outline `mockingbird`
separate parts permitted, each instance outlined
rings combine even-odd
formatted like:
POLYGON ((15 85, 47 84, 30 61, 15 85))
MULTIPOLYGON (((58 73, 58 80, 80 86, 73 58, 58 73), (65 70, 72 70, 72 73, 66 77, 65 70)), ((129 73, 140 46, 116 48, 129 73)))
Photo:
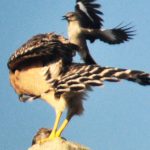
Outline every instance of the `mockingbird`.
POLYGON ((123 79, 131 81, 137 83, 141 85, 150 85, 150 74, 142 71, 123 69, 116 68, 110 67, 101 67, 97 65, 90 65, 78 63, 73 63, 72 60, 74 56, 74 50, 79 48, 72 44, 62 36, 52 33, 48 33, 44 34, 37 35, 32 38, 19 48, 10 58, 8 62, 8 67, 10 71, 9 75, 11 83, 17 94, 19 95, 20 101, 24 102, 34 100, 38 98, 42 99, 52 106, 55 110, 56 114, 56 119, 52 130, 51 135, 43 139, 38 138, 40 143, 47 141, 56 137, 60 137, 62 132, 67 125, 70 120, 74 115, 78 115, 82 114, 83 110, 83 101, 88 90, 93 86, 99 86, 103 85, 104 81, 117 82, 123 79), (67 114, 66 118, 58 130, 58 126, 61 116, 65 109, 67 109, 67 114))
POLYGON ((122 43, 131 39, 134 34, 132 28, 127 25, 123 26, 118 25, 117 27, 110 29, 103 29, 102 26, 103 18, 102 20, 101 16, 103 13, 99 10, 97 9, 101 7, 101 5, 96 3, 95 4, 95 0, 76 0, 75 12, 70 12, 63 16, 68 22, 68 35, 70 42, 75 44, 79 46, 80 48, 79 53, 86 64, 96 64, 95 60, 91 56, 87 45, 86 40, 90 40, 90 42, 94 42, 97 38, 98 39, 109 44, 118 44, 122 43))

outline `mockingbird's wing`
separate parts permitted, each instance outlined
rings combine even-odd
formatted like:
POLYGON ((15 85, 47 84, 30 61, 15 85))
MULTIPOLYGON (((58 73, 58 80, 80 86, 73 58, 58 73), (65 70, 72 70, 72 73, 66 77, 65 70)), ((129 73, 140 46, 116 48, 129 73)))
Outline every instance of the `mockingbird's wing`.
POLYGON ((124 42, 129 40, 133 38, 131 37, 135 35, 134 33, 135 31, 131 29, 134 27, 129 27, 126 25, 127 26, 119 27, 119 26, 115 28, 111 29, 94 29, 82 28, 82 32, 84 35, 86 39, 88 39, 92 42, 95 40, 98 39, 106 43, 111 44, 117 44, 124 43, 124 42), (92 38, 93 40, 93 41, 91 41, 92 38))
POLYGON ((102 19, 100 15, 104 14, 99 10, 98 9, 102 6, 99 4, 95 3, 95 0, 76 0, 76 3, 75 10, 80 16, 80 24, 82 27, 87 28, 97 29, 101 28, 103 19, 102 19))

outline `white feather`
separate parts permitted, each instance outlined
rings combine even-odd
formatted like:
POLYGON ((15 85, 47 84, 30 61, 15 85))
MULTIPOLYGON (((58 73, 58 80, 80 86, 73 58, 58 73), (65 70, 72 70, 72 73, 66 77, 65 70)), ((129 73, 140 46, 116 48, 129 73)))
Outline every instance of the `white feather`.
POLYGON ((93 23, 94 21, 92 18, 88 13, 86 8, 82 2, 79 2, 77 3, 79 7, 89 18, 93 23))

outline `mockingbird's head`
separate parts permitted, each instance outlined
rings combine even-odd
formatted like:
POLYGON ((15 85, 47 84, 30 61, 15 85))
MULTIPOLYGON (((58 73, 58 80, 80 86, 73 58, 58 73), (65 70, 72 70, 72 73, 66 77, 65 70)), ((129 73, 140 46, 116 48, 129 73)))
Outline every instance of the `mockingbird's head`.
POLYGON ((76 12, 68 12, 67 14, 63 16, 63 20, 67 20, 69 22, 74 21, 78 21, 79 19, 80 18, 78 13, 76 12))

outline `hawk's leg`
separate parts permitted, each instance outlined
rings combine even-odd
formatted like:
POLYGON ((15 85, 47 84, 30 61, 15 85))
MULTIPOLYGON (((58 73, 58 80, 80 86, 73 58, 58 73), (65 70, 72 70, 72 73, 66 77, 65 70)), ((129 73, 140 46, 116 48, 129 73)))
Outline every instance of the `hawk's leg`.
POLYGON ((56 133, 58 126, 62 113, 61 111, 57 112, 56 113, 56 117, 54 125, 51 133, 49 137, 50 140, 54 139, 56 137, 56 133))
MULTIPOLYGON (((60 119, 62 115, 62 112, 60 111, 58 112, 56 112, 56 117, 54 125, 51 133, 49 137, 41 140, 38 142, 41 144, 50 140, 52 140, 56 137, 56 133, 60 119)), ((57 135, 57 137, 58 137, 58 136, 57 135)))
POLYGON ((60 127, 57 131, 56 133, 56 137, 61 137, 61 135, 64 130, 68 124, 71 119, 71 117, 66 117, 66 118, 60 127))

